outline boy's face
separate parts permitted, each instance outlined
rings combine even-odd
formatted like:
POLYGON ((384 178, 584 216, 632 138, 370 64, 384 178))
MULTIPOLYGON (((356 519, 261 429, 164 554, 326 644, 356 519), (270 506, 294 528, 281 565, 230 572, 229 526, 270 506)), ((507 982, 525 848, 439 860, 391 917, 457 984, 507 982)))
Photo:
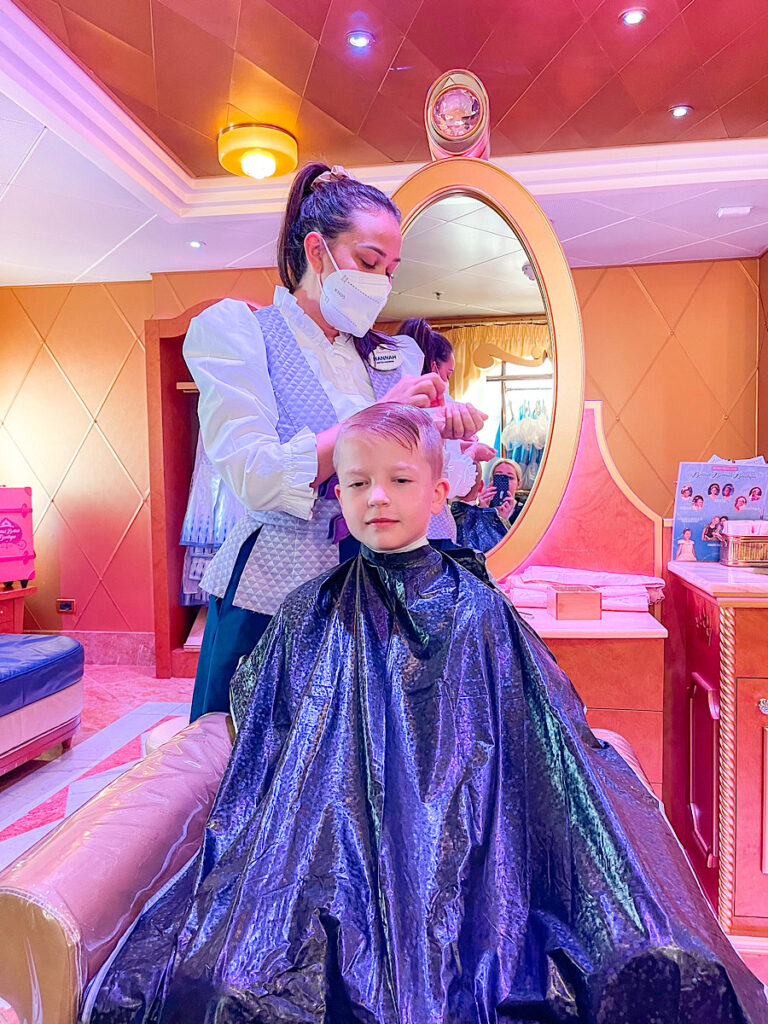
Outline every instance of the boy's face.
POLYGON ((336 491, 350 533, 372 550, 386 552, 407 546, 425 535, 431 515, 441 510, 447 497, 448 483, 445 479, 434 480, 431 466, 422 452, 408 449, 382 437, 355 433, 344 438, 339 448, 337 470, 339 481, 336 491))

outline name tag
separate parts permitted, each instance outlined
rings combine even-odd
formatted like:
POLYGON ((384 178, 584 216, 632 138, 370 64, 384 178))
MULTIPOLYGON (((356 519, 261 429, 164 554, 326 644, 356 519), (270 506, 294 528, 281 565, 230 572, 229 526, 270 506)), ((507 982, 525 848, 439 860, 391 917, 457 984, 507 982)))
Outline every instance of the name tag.
POLYGON ((396 369, 402 363, 402 355, 399 349, 380 346, 369 354, 368 359, 369 365, 374 369, 378 371, 388 371, 396 369))

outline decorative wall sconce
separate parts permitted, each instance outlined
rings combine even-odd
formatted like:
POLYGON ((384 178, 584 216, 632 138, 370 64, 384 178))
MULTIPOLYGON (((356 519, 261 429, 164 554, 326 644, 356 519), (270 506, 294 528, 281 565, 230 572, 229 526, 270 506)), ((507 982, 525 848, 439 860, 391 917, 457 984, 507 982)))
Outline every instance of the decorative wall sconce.
POLYGON ((443 75, 435 82, 428 93, 425 108, 425 123, 431 155, 434 160, 456 156, 475 157, 487 160, 490 156, 489 133, 489 102, 486 90, 478 77, 467 70, 454 70, 443 75))
POLYGON ((218 137, 218 159, 224 169, 231 173, 259 179, 288 174, 296 168, 298 161, 298 148, 296 139, 288 132, 276 126, 250 123, 229 125, 220 131, 218 137))

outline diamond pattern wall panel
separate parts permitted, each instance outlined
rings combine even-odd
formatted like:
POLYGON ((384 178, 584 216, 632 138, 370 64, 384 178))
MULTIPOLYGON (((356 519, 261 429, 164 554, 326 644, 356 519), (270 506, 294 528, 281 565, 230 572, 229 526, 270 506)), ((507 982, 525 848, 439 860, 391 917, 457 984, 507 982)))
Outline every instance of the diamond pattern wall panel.
POLYGON ((33 486, 38 591, 27 600, 29 629, 152 630, 146 389, 142 324, 151 311, 151 282, 123 285, 88 285, 0 290, 0 478, 3 483, 33 486), (55 610, 56 597, 75 598, 76 615, 60 617, 55 610))
POLYGON ((625 0, 389 0, 133 0, 129 3, 101 3, 96 0, 15 0, 194 175, 218 174, 215 135, 230 119, 276 123, 297 134, 302 162, 318 158, 350 166, 422 159, 427 155, 422 109, 429 85, 451 67, 470 67, 485 82, 490 99, 495 155, 763 135, 768 131, 768 80, 764 57, 768 43, 768 10, 762 0, 645 0, 646 21, 630 29, 619 21, 625 0), (375 45, 366 52, 347 46, 347 32, 362 27, 374 33, 375 45), (670 105, 692 104, 692 114, 679 121, 669 116, 670 105))
POLYGON ((758 261, 759 271, 760 302, 759 309, 758 362, 758 452, 768 455, 768 253, 758 261))
POLYGON ((607 439, 619 469, 638 495, 660 514, 671 515, 678 462, 705 460, 715 453, 725 458, 746 458, 756 453, 756 423, 759 302, 756 259, 573 271, 582 311, 586 351, 587 397, 604 401, 607 439))

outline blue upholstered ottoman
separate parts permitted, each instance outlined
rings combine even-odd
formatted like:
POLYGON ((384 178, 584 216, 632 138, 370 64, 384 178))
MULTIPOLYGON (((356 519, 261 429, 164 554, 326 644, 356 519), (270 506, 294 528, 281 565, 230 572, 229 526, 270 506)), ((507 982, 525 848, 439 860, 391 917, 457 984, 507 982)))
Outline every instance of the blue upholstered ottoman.
POLYGON ((58 743, 68 748, 80 724, 83 699, 82 683, 84 656, 82 645, 73 639, 61 636, 45 636, 21 634, 1 634, 0 639, 0 774, 7 772, 58 743))

